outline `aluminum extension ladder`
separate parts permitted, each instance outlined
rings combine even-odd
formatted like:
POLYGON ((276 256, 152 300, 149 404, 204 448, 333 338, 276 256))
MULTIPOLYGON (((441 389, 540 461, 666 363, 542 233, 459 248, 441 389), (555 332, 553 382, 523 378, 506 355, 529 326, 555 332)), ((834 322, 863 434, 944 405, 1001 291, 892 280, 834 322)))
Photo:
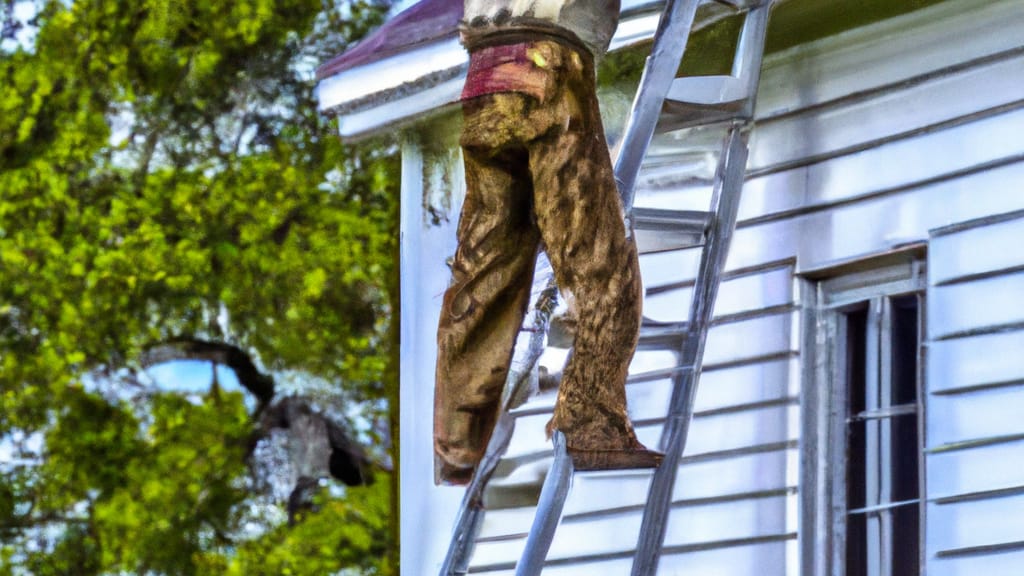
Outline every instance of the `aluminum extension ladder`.
MULTIPOLYGON (((655 236, 658 251, 703 246, 689 310, 689 322, 663 323, 643 319, 639 345, 675 351, 678 363, 672 374, 672 395, 659 446, 666 458, 654 474, 648 493, 632 568, 632 576, 656 575, 665 534, 674 483, 685 444, 702 364, 703 350, 736 218, 748 152, 747 141, 752 122, 771 0, 667 0, 623 135, 612 156, 628 229, 637 236, 655 236), (639 170, 656 129, 678 129, 709 124, 726 124, 726 132, 714 178, 710 209, 706 212, 637 208, 632 207, 639 170), (675 78, 700 3, 719 3, 746 14, 730 75, 675 78)), ((515 408, 527 399, 529 375, 541 355, 558 293, 551 278, 536 304, 528 350, 506 381, 501 413, 483 459, 466 490, 441 575, 466 575, 475 539, 484 518, 483 491, 510 442, 516 419, 515 408)), ((540 574, 560 519, 574 471, 563 435, 554 433, 554 461, 544 481, 531 530, 515 573, 519 576, 540 574)))

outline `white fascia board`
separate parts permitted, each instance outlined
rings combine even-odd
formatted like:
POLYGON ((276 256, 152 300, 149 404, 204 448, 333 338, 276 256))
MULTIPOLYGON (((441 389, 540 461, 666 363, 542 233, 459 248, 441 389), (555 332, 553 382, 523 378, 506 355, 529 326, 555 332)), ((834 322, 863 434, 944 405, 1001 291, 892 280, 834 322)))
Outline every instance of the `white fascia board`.
POLYGON ((316 87, 316 95, 321 113, 348 114, 350 109, 358 114, 386 103, 394 93, 416 93, 423 84, 436 82, 439 76, 447 80, 455 76, 463 74, 468 63, 468 55, 456 38, 450 38, 365 65, 346 70, 321 80, 316 87))
POLYGON ((418 119, 427 114, 435 112, 458 101, 464 84, 464 71, 453 78, 427 88, 418 90, 375 106, 362 109, 338 116, 339 135, 345 141, 349 142, 373 135, 387 127, 391 127, 418 119))

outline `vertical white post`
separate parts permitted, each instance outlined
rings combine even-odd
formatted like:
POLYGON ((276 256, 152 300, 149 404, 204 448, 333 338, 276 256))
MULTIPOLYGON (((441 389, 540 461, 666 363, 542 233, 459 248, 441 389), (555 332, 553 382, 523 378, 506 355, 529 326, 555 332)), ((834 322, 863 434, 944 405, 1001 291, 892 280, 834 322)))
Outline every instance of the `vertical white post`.
POLYGON ((420 145, 424 140, 411 136, 404 140, 402 147, 401 220, 401 384, 400 440, 401 444, 401 563, 403 576, 419 576, 437 573, 443 560, 451 529, 462 495, 462 489, 435 486, 433 480, 433 401, 437 322, 443 293, 449 281, 449 270, 444 260, 455 251, 455 228, 464 187, 461 175, 461 163, 456 149, 427 147, 420 145))

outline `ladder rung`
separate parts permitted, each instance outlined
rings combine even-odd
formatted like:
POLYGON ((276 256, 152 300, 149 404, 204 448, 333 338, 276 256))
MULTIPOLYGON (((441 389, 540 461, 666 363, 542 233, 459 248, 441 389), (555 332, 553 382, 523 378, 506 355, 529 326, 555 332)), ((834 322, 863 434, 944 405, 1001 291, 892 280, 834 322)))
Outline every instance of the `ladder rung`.
POLYGON ((633 211, 633 223, 636 240, 639 252, 644 254, 693 247, 701 244, 711 216, 707 211, 686 211, 635 207, 633 211))
POLYGON ((675 78, 666 97, 666 102, 676 103, 704 107, 718 107, 733 106, 740 107, 747 98, 748 84, 743 79, 732 76, 696 76, 675 78))
MULTIPOLYGON (((515 418, 553 413, 554 408, 557 398, 557 383, 552 390, 536 395, 519 407, 509 410, 509 414, 515 418)), ((663 379, 670 378, 682 371, 685 367, 675 366, 650 371, 637 373, 629 375, 626 382, 627 385, 663 379)), ((561 373, 550 375, 560 384, 561 373)))
POLYGON ((684 339, 689 331, 689 324, 685 322, 666 323, 656 322, 645 319, 644 323, 641 327, 637 350, 659 350, 666 349, 679 350, 684 339))
POLYGON ((673 130, 698 124, 718 123, 727 120, 749 120, 753 112, 752 108, 753 96, 757 89, 769 8, 764 1, 750 0, 743 2, 729 2, 749 7, 739 39, 730 75, 717 75, 674 78, 666 95, 664 106, 665 118, 659 120, 659 130, 673 130))
MULTIPOLYGON (((641 324, 639 338, 638 349, 650 350, 663 348, 665 345, 678 343, 688 330, 688 322, 661 322, 644 317, 641 324)), ((571 348, 575 334, 575 326, 571 326, 571 322, 566 316, 558 316, 551 319, 547 346, 566 349, 571 348)))
MULTIPOLYGON (((492 479, 484 490, 483 506, 489 513, 500 510, 512 510, 536 507, 543 484, 553 460, 553 451, 547 450, 542 458, 525 464, 520 468, 513 468, 506 479, 492 479)), ((627 469, 625 470, 608 470, 576 472, 577 475, 584 475, 591 481, 616 482, 639 479, 648 482, 654 472, 649 469, 627 469)))
POLYGON ((719 140, 704 147, 673 148, 667 139, 659 144, 672 156, 672 163, 667 163, 660 159, 645 164, 644 173, 638 179, 638 187, 656 192, 667 189, 706 187, 713 185, 719 150, 720 134, 716 134, 719 140))
POLYGON ((716 3, 736 10, 741 10, 755 7, 764 3, 764 0, 712 0, 716 3))
POLYGON ((484 489, 483 498, 484 508, 490 511, 515 508, 534 507, 538 501, 542 485, 549 471, 552 461, 552 457, 546 457, 541 459, 526 463, 510 470, 507 476, 500 478, 493 478, 484 489))
POLYGON ((694 106, 686 103, 670 102, 666 101, 663 113, 659 120, 657 127, 657 132, 662 133, 690 128, 717 124, 721 125, 732 122, 739 116, 739 112, 732 108, 717 109, 713 107, 694 106))

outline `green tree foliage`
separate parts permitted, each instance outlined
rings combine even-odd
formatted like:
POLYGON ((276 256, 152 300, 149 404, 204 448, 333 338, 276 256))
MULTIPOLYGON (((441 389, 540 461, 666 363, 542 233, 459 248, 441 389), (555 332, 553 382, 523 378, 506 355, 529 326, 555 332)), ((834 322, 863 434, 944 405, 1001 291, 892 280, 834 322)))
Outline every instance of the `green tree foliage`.
POLYGON ((320 490, 312 508, 292 524, 267 518, 268 507, 254 492, 248 459, 259 419, 247 410, 242 394, 213 388, 199 398, 155 388, 143 373, 145 353, 165 342, 195 338, 241 349, 266 375, 329 383, 341 398, 369 406, 362 418, 388 422, 388 400, 397 398, 394 338, 387 321, 396 301, 396 164, 386 142, 354 149, 339 144, 331 124, 316 111, 311 70, 382 21, 386 0, 7 0, 0 54, 0 440, 9 461, 0 463, 0 574, 271 574, 388 573, 384 550, 393 548, 394 483, 384 471, 372 487, 320 490), (28 8, 31 15, 28 40, 12 41, 19 24, 13 15, 28 8))

